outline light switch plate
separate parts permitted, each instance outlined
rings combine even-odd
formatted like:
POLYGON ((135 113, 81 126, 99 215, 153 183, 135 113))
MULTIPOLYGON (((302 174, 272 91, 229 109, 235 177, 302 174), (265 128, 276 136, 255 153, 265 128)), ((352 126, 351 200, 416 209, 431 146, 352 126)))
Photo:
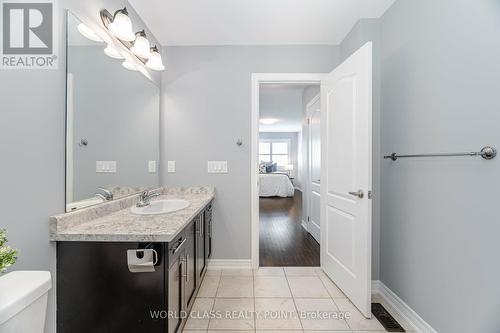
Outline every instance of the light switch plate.
POLYGON ((117 169, 117 162, 115 161, 96 161, 96 173, 116 173, 117 169))
POLYGON ((167 164, 167 172, 170 173, 175 173, 176 171, 176 162, 174 161, 168 161, 167 164))
POLYGON ((228 168, 227 161, 208 161, 207 170, 208 168, 208 173, 212 173, 221 174, 228 173, 228 168))
POLYGON ((150 160, 148 163, 148 172, 151 173, 156 173, 156 161, 154 160, 150 160))

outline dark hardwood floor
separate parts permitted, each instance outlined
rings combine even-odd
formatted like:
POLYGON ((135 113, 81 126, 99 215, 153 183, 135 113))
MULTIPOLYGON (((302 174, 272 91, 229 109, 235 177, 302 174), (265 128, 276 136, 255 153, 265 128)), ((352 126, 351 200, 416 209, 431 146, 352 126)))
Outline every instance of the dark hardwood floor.
POLYGON ((294 198, 260 198, 260 266, 320 266, 320 246, 312 236, 301 227, 302 193, 296 190, 294 198))

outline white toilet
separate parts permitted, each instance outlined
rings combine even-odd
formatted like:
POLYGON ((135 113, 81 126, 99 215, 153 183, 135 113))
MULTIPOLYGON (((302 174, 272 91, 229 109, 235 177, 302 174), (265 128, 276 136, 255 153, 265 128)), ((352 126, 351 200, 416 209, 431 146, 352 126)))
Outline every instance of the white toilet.
POLYGON ((0 276, 0 333, 43 333, 45 324, 48 291, 51 289, 51 277, 50 272, 44 271, 16 271, 0 276))

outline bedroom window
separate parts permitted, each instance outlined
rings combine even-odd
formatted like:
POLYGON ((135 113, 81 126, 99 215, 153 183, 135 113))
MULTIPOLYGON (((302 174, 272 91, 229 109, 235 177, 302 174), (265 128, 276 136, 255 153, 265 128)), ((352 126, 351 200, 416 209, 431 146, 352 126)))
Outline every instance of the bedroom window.
POLYGON ((290 144, 290 140, 278 139, 274 139, 270 140, 268 139, 264 139, 259 141, 259 158, 260 162, 270 162, 277 163, 278 166, 282 167, 289 164, 290 144))

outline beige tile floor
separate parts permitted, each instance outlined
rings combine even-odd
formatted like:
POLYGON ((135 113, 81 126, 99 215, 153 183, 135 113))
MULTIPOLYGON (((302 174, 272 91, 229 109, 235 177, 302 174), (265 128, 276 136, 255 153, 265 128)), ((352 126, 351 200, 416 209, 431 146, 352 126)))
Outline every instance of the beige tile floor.
POLYGON ((232 270, 208 270, 192 309, 196 315, 188 319, 183 333, 249 332, 268 333, 277 333, 281 331, 289 333, 300 332, 328 332, 343 333, 347 332, 362 333, 378 333, 385 332, 384 328, 375 318, 365 319, 337 287, 319 268, 307 267, 268 267, 255 270, 236 269, 232 270), (337 318, 338 314, 349 314, 348 318, 337 318), (317 314, 327 314, 326 318, 317 318, 317 314))

